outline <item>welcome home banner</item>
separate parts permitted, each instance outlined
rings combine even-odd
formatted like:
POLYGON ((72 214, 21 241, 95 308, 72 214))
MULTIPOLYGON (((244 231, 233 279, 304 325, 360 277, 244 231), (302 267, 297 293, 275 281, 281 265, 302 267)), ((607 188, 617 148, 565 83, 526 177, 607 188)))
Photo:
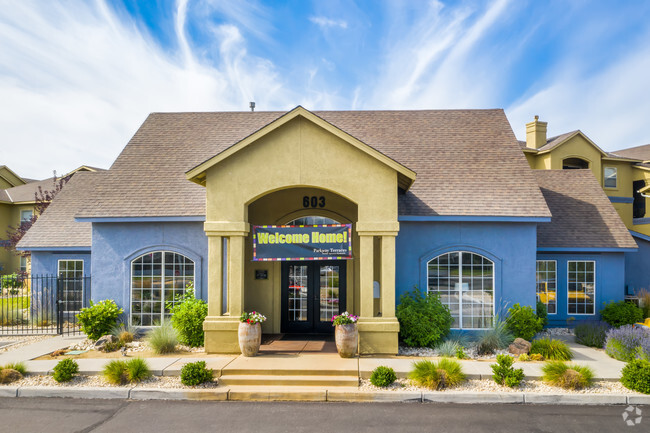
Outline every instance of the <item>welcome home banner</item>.
POLYGON ((253 227, 253 261, 282 261, 305 260, 335 260, 348 259, 352 258, 351 239, 351 224, 344 225, 339 224, 335 225, 327 225, 275 226, 269 225, 253 227))

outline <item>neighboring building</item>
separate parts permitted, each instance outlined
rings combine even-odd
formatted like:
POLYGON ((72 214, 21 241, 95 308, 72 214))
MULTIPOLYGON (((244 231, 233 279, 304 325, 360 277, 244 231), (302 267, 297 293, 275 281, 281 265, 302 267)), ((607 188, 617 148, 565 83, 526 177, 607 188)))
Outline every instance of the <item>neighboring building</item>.
MULTIPOLYGON (((41 187, 43 192, 50 191, 54 188, 54 177, 39 181, 22 178, 3 164, 0 168, 0 275, 13 273, 19 271, 30 273, 30 261, 28 257, 15 254, 4 248, 7 242, 7 230, 11 227, 19 227, 24 221, 30 221, 35 211, 36 195, 41 187)), ((103 170, 94 167, 82 166, 63 176, 63 178, 70 177, 79 172, 103 170)))
POLYGON ((346 310, 359 315, 360 353, 397 353, 398 324, 394 312, 400 296, 413 289, 438 293, 453 314, 454 328, 471 331, 486 329, 512 304, 535 305, 537 291, 543 291, 555 325, 567 320, 596 320, 603 302, 624 299, 624 253, 636 250, 636 244, 597 182, 588 172, 536 172, 530 169, 503 110, 337 111, 311 112, 299 106, 286 112, 153 113, 149 116, 106 173, 82 173, 73 178, 18 245, 32 252, 34 273, 56 274, 63 270, 92 275, 92 300, 115 299, 133 325, 152 326, 167 318, 166 305, 190 283, 208 304, 205 347, 207 352, 238 353, 237 334, 238 318, 242 311, 258 310, 270 319, 262 325, 264 333, 331 332, 330 317, 346 310), (547 285, 539 286, 540 272, 547 285), (337 226, 304 227, 312 224, 337 226))
POLYGON ((612 152, 605 152, 579 130, 569 132, 547 139, 547 123, 540 121, 536 115, 534 122, 526 123, 526 141, 519 141, 531 168, 541 170, 558 170, 587 169, 591 171, 603 189, 605 193, 638 244, 638 251, 626 253, 626 295, 632 296, 640 289, 650 289, 650 272, 647 265, 650 261, 650 208, 647 201, 650 196, 650 145, 641 146, 612 152))

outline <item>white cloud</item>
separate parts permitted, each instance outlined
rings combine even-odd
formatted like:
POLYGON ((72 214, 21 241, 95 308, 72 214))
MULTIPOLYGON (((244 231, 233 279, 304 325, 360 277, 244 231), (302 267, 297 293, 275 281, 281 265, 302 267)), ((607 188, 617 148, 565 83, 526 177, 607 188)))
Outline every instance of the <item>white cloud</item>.
POLYGON ((323 29, 323 30, 335 27, 337 27, 342 29, 346 29, 348 27, 348 23, 344 20, 338 20, 325 17, 321 16, 310 16, 309 20, 323 29))
MULTIPOLYGON (((407 28, 401 21, 399 31, 392 31, 399 36, 388 46, 385 56, 385 63, 366 103, 369 107, 396 108, 434 108, 483 107, 492 100, 496 90, 490 83, 499 77, 499 66, 491 65, 491 69, 481 67, 487 60, 488 54, 477 49, 485 35, 495 28, 506 12, 509 0, 498 0, 483 11, 464 6, 453 9, 444 7, 438 2, 433 2, 417 12, 407 28)), ((399 13, 392 14, 388 14, 400 17, 399 13)))
POLYGON ((184 33, 186 1, 178 3, 176 26, 181 53, 166 53, 133 23, 120 19, 102 2, 74 2, 63 4, 52 2, 20 2, 4 9, 0 19, 0 99, 0 164, 5 164, 22 176, 36 178, 49 177, 54 168, 61 174, 83 164, 108 167, 149 113, 155 111, 248 110, 248 101, 255 100, 260 109, 292 108, 297 98, 284 88, 270 61, 247 54, 245 41, 236 26, 225 24, 214 28, 214 49, 218 54, 218 64, 212 67, 196 57, 184 33))
POLYGON ((549 85, 529 96, 524 97, 506 110, 514 130, 520 139, 525 139, 525 123, 532 121, 535 114, 539 115, 540 119, 548 122, 548 135, 552 136, 577 129, 581 130, 602 148, 610 151, 650 143, 650 133, 647 126, 650 113, 650 83, 647 78, 650 67, 650 48, 642 43, 628 55, 588 77, 573 72, 568 64, 563 71, 561 67, 558 72, 550 81, 549 85))

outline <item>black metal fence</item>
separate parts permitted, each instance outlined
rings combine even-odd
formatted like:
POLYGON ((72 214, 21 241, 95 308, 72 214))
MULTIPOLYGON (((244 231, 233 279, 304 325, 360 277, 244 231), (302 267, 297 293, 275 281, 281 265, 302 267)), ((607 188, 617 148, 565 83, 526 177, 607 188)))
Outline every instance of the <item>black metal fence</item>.
POLYGON ((86 306, 91 282, 90 277, 64 278, 53 276, 10 276, 0 276, 0 335, 76 334, 81 333, 76 316, 82 308, 86 306))

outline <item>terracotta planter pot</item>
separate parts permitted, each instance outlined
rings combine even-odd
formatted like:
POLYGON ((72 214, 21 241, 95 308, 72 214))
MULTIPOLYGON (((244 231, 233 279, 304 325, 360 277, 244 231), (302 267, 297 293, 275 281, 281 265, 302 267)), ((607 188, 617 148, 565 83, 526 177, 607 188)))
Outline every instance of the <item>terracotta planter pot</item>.
POLYGON ((358 342, 358 333, 357 324, 338 325, 335 328, 335 338, 337 350, 341 358, 351 358, 355 356, 357 352, 358 342))
POLYGON ((258 353, 261 343, 262 332, 260 323, 253 324, 249 324, 245 322, 240 322, 238 330, 238 336, 240 349, 242 354, 247 357, 253 357, 258 353))

